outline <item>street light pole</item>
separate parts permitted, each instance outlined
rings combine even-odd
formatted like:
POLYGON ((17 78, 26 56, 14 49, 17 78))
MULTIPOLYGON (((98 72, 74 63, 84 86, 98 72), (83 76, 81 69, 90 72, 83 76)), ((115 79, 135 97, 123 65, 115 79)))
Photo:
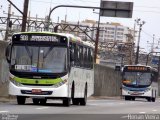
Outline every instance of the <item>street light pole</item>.
POLYGON ((139 50, 140 46, 139 48, 140 40, 141 35, 140 37, 141 34, 142 26, 146 23, 144 21, 140 22, 140 18, 139 20, 138 18, 137 25, 139 25, 139 33, 138 37, 137 48, 136 55, 135 64, 138 64, 139 63, 138 58, 139 60, 139 50))
POLYGON ((11 4, 9 2, 8 11, 7 23, 6 27, 5 40, 7 41, 8 40, 9 30, 9 25, 11 14, 11 4))
POLYGON ((154 52, 154 46, 155 42, 154 44, 155 37, 155 34, 153 34, 153 42, 151 48, 151 52, 154 52))
POLYGON ((100 18, 100 13, 99 11, 99 16, 98 21, 97 30, 95 43, 95 47, 94 60, 95 64, 97 59, 98 47, 99 37, 100 27, 99 29, 100 25, 100 20, 101 16, 100 18))

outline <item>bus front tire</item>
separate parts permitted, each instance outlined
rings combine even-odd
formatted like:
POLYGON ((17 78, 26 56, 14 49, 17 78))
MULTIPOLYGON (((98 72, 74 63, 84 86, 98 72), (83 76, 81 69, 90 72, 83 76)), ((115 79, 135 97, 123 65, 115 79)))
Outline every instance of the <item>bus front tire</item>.
POLYGON ((26 97, 22 96, 17 96, 17 103, 20 105, 24 105, 26 100, 26 97))
POLYGON ((87 102, 87 85, 86 85, 84 93, 84 97, 79 99, 81 100, 79 101, 80 103, 80 105, 85 106, 87 102))
POLYGON ((155 102, 155 98, 152 98, 152 102, 155 102))
POLYGON ((79 105, 79 103, 80 103, 78 98, 72 98, 72 101, 73 105, 79 105))
POLYGON ((135 101, 135 97, 131 97, 131 100, 135 101))
POLYGON ((147 100, 148 102, 152 102, 152 98, 150 97, 148 97, 147 100))
POLYGON ((72 84, 72 90, 71 94, 72 104, 75 105, 79 105, 79 99, 78 98, 74 98, 75 93, 75 89, 74 82, 72 84))
POLYGON ((70 105, 70 98, 65 98, 67 99, 63 99, 63 105, 67 107, 71 106, 70 105))
POLYGON ((131 97, 127 96, 125 96, 125 100, 131 100, 131 97))

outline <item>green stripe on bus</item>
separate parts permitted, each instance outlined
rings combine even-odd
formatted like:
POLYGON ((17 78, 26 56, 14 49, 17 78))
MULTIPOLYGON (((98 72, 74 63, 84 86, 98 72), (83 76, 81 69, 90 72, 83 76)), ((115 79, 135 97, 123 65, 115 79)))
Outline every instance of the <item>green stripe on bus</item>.
POLYGON ((56 84, 63 81, 61 78, 53 79, 30 79, 24 78, 14 77, 13 80, 15 80, 17 82, 27 84, 56 84))

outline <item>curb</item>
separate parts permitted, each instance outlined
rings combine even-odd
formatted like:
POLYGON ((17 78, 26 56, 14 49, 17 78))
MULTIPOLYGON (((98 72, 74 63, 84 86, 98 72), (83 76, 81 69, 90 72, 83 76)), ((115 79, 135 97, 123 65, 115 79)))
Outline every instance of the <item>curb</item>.
POLYGON ((120 96, 111 96, 113 97, 109 96, 92 96, 87 99, 96 100, 108 99, 112 100, 110 99, 118 100, 123 98, 120 96))
POLYGON ((7 96, 3 97, 5 96, 0 96, 0 102, 4 103, 9 102, 16 101, 16 98, 11 96, 7 96))

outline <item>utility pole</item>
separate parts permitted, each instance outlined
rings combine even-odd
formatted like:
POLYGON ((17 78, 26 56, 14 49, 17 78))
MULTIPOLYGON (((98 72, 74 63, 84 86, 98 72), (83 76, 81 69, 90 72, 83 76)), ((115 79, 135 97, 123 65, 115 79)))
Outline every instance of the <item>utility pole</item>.
MULTIPOLYGON (((101 15, 100 16, 101 13, 99 11, 99 16, 98 21, 97 30, 95 43, 95 47, 94 60, 95 64, 97 59, 98 47, 99 37, 100 27, 99 29, 100 25, 100 21, 101 15)), ((101 7, 102 0, 100 1, 100 5, 101 7)), ((101 9, 100 10, 101 12, 101 9)))
POLYGON ((158 69, 158 86, 159 84, 158 89, 159 91, 158 92, 160 96, 160 56, 159 56, 158 69))
POLYGON ((8 8, 8 12, 7 23, 6 27, 5 40, 7 41, 8 40, 9 30, 9 26, 11 14, 11 4, 9 2, 8 8))
POLYGON ((154 44, 155 37, 155 34, 153 34, 153 42, 151 48, 151 52, 154 52, 154 46, 155 42, 154 44))
POLYGON ((22 24, 22 28, 21 31, 24 32, 25 32, 26 29, 27 17, 28 10, 29 0, 24 0, 23 14, 22 24))
POLYGON ((139 60, 139 52, 140 46, 139 48, 140 40, 141 35, 140 37, 141 33, 142 27, 145 23, 143 20, 141 23, 140 18, 137 22, 137 25, 139 25, 139 33, 138 37, 137 50, 136 55, 135 64, 138 64, 139 63, 138 58, 139 60))

